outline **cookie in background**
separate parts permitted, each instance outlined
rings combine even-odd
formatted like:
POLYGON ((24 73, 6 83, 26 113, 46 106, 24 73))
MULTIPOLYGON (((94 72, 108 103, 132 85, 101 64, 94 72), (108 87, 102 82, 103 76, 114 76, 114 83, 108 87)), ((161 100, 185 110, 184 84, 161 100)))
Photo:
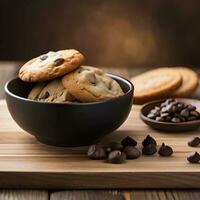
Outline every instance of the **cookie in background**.
POLYGON ((134 103, 137 104, 142 104, 153 100, 166 98, 167 97, 187 97, 191 95, 197 89, 199 80, 198 79, 198 74, 189 68, 185 67, 163 67, 159 68, 153 69, 131 78, 132 83, 133 83, 135 88, 134 97, 134 103))
POLYGON ((181 84, 182 83, 182 79, 180 73, 177 71, 175 71, 171 68, 166 67, 164 68, 159 68, 151 70, 148 71, 134 77, 131 80, 133 84, 135 89, 134 94, 134 103, 138 104, 142 104, 146 102, 151 101, 155 99, 160 99, 176 90, 181 84))
POLYGON ((175 67, 174 70, 178 71, 181 75, 182 79, 182 83, 180 87, 170 94, 170 96, 175 97, 187 97, 194 93, 196 90, 198 86, 199 82, 198 74, 194 71, 192 69, 185 67, 181 67, 181 66, 179 67, 175 67))

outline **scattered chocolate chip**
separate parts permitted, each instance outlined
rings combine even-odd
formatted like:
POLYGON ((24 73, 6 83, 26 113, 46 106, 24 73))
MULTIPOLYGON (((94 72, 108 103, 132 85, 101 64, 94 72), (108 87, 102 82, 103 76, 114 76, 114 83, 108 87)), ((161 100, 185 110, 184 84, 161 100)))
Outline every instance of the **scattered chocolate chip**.
POLYGON ((125 162, 126 158, 126 154, 125 153, 118 150, 115 150, 109 153, 107 161, 110 163, 117 164, 119 164, 125 162))
POLYGON ((198 137, 192 137, 194 138, 190 138, 188 141, 188 145, 192 147, 198 146, 200 143, 200 138, 198 137))
POLYGON ((55 60, 53 64, 55 66, 59 66, 63 64, 65 60, 63 58, 59 58, 55 60))
POLYGON ((165 156, 163 157, 171 156, 173 154, 173 150, 170 146, 166 145, 163 143, 162 144, 162 145, 159 150, 158 152, 160 156, 165 156))
POLYGON ((106 158, 106 152, 104 148, 96 146, 97 145, 91 145, 90 147, 89 145, 88 153, 88 157, 93 160, 101 160, 105 158, 106 158))
POLYGON ((124 148, 124 152, 126 155, 127 159, 134 159, 138 158, 141 154, 139 150, 137 150, 139 149, 133 146, 127 146, 124 148))
POLYGON ((200 159, 200 154, 197 152, 192 152, 187 156, 187 160, 191 163, 199 163, 200 159))
POLYGON ((44 61, 45 60, 48 58, 48 55, 45 54, 40 56, 40 60, 44 61))
POLYGON ((148 146, 146 145, 152 144, 156 146, 157 144, 154 138, 149 135, 148 134, 144 140, 143 139, 142 145, 144 146, 148 146))
POLYGON ((156 153, 157 151, 157 149, 155 145, 153 144, 149 144, 145 146, 144 146, 142 150, 142 153, 145 155, 152 155, 156 153))
POLYGON ((109 147, 106 147, 105 150, 107 155, 113 150, 109 147))
POLYGON ((132 138, 128 136, 122 140, 121 143, 123 146, 123 147, 130 146, 136 146, 137 144, 137 142, 132 138))
POLYGON ((109 148, 110 147, 112 151, 115 150, 122 150, 123 148, 122 144, 118 142, 112 142, 109 144, 109 148))
POLYGON ((43 95, 38 98, 39 101, 43 100, 49 97, 50 95, 48 91, 46 91, 43 95))

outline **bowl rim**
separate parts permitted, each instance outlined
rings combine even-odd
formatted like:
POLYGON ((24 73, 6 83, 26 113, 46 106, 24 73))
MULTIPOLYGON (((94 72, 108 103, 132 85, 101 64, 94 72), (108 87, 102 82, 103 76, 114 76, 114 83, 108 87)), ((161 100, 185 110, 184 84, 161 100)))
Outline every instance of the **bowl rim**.
POLYGON ((60 103, 52 102, 45 102, 33 100, 23 97, 17 95, 13 93, 8 89, 8 85, 13 81, 17 79, 19 79, 19 77, 17 76, 7 81, 4 87, 5 93, 13 97, 14 98, 18 99, 23 101, 30 102, 38 104, 42 104, 57 105, 91 105, 100 104, 108 102, 116 101, 123 98, 133 92, 134 94, 134 87, 132 83, 127 79, 119 75, 114 74, 109 72, 107 72, 106 75, 108 75, 110 77, 115 79, 115 78, 123 82, 129 86, 129 90, 124 94, 121 96, 115 97, 110 99, 97 101, 93 102, 64 102, 60 103))
MULTIPOLYGON (((140 117, 144 122, 147 121, 154 124, 168 125, 175 126, 187 125, 196 124, 200 124, 200 119, 191 121, 181 122, 174 123, 172 122, 163 122, 154 120, 149 118, 143 114, 143 113, 144 110, 147 106, 152 105, 156 103, 160 103, 164 102, 167 98, 165 99, 155 100, 147 103, 143 105, 141 109, 140 110, 140 117)), ((200 102, 199 100, 191 98, 175 98, 181 101, 182 100, 193 100, 198 101, 200 102)))

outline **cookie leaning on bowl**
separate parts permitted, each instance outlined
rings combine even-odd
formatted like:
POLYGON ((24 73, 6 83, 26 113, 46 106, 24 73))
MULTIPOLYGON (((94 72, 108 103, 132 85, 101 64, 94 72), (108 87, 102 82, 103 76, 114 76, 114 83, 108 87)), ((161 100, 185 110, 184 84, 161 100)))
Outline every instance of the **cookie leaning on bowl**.
POLYGON ((76 98, 80 101, 83 102, 91 102, 108 99, 123 95, 123 92, 121 88, 117 82, 111 78, 106 75, 102 70, 94 67, 86 66, 82 66, 70 73, 65 75, 62 79, 62 82, 65 88, 76 98))
POLYGON ((46 54, 43 55, 32 59, 26 63, 22 66, 19 72, 19 78, 24 81, 27 82, 39 82, 49 80, 63 75, 72 71, 77 68, 82 64, 84 60, 84 56, 78 51, 74 49, 69 49, 67 50, 62 50, 55 52, 51 51, 46 54))
POLYGON ((135 88, 134 95, 134 103, 141 104, 155 99, 162 98, 169 94, 176 89, 181 85, 182 80, 181 76, 179 72, 174 70, 175 69, 164 67, 166 68, 159 68, 152 70, 146 72, 140 75, 133 77, 131 80, 135 88))

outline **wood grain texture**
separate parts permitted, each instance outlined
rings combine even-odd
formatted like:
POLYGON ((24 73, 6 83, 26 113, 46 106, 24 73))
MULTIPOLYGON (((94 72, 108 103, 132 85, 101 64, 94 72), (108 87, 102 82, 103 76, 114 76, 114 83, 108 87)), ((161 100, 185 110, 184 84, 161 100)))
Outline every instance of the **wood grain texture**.
POLYGON ((49 198, 49 196, 48 191, 38 190, 0 190, 0 200, 48 200, 49 198))
POLYGON ((199 200, 200 198, 200 192, 196 190, 186 190, 188 191, 180 190, 135 190, 130 192, 130 200, 199 200))
POLYGON ((125 200, 125 198, 122 194, 118 194, 118 192, 116 191, 106 191, 88 190, 74 190, 70 191, 65 191, 55 192, 50 195, 50 200, 86 200, 125 200))
POLYGON ((195 136, 199 135, 199 131, 181 134, 182 133, 173 134, 161 133, 149 129, 139 118, 139 106, 134 106, 127 121, 123 124, 121 128, 106 137, 102 140, 101 145, 105 145, 111 141, 119 141, 127 135, 134 137, 140 143, 147 134, 150 134, 156 138, 159 145, 163 142, 172 146, 174 150, 174 155, 169 158, 162 158, 157 155, 153 156, 143 156, 136 160, 129 160, 126 164, 116 165, 109 164, 102 161, 89 160, 86 155, 87 147, 75 148, 63 148, 48 146, 40 143, 32 136, 26 133, 17 126, 11 118, 7 110, 5 102, 1 100, 0 105, 0 133, 1 137, 0 144, 0 178, 5 181, 0 182, 0 186, 6 188, 50 188, 54 189, 59 188, 82 188, 86 189, 99 188, 105 189, 112 188, 171 188, 175 187, 180 188, 199 188, 200 184, 199 180, 200 176, 200 170, 199 165, 195 165, 189 164, 186 160, 186 154, 195 149, 188 147, 186 143, 188 138, 192 135, 195 136))

